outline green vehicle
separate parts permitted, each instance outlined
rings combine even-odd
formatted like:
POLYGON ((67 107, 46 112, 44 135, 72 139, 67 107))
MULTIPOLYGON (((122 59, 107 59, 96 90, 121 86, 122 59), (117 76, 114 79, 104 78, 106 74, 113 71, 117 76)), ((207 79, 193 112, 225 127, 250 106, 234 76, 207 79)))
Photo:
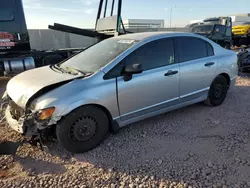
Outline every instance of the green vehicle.
POLYGON ((191 32, 205 36, 210 39, 217 43, 223 47, 227 49, 231 49, 232 41, 232 22, 231 17, 217 17, 213 18, 210 18, 203 20, 203 22, 193 26, 190 29, 191 32))

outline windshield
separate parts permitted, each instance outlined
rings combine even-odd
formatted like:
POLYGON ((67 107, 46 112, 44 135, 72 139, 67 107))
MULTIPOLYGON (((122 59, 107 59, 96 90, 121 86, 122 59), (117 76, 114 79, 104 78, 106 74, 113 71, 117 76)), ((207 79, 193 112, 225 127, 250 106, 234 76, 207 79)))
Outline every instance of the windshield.
POLYGON ((219 24, 219 21, 221 20, 208 20, 203 22, 213 24, 219 24))
POLYGON ((14 19, 14 14, 15 0, 5 0, 2 4, 1 2, 0 9, 0 21, 10 21, 14 19))
POLYGON ((198 25, 200 26, 196 26, 192 28, 192 32, 195 33, 211 33, 213 29, 214 25, 198 25))
POLYGON ((94 45, 82 52, 76 55, 64 62, 57 65, 61 68, 66 69, 70 68, 76 70, 77 70, 83 73, 93 73, 99 70, 106 65, 116 57, 123 52, 133 45, 138 41, 128 39, 124 39, 110 38, 112 39, 107 39, 102 41, 97 44, 94 45))

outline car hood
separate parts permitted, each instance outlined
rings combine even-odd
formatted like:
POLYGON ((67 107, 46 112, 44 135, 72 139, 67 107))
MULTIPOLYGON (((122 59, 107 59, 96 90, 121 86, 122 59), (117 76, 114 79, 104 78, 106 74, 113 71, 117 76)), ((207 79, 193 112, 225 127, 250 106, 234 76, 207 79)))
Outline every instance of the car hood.
MULTIPOLYGON (((70 81, 77 78, 83 77, 83 75, 73 75, 65 73, 58 72, 54 70, 49 66, 45 66, 45 67, 38 68, 26 71, 21 73, 14 77, 8 82, 7 87, 7 93, 10 98, 18 105, 23 108, 25 108, 27 103, 32 96, 33 96, 40 91, 51 86, 56 85, 70 81)), ((54 88, 50 87, 50 90, 54 88)))

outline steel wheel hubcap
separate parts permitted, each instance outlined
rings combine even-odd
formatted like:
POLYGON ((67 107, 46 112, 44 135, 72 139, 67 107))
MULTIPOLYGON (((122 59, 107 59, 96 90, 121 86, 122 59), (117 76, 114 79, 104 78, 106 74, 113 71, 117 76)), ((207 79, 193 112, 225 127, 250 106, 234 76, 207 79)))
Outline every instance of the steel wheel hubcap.
POLYGON ((88 140, 92 138, 95 134, 97 126, 97 123, 94 118, 87 116, 85 116, 78 119, 74 122, 73 123, 71 127, 70 134, 71 138, 75 141, 79 142, 83 142, 88 140))
POLYGON ((222 85, 219 84, 215 86, 214 94, 216 98, 220 98, 223 92, 223 88, 222 85))

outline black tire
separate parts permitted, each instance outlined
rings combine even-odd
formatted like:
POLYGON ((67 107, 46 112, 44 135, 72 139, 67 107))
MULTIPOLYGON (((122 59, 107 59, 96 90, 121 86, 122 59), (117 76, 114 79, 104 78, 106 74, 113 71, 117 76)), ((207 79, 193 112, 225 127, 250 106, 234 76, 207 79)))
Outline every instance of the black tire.
POLYGON ((248 41, 248 39, 244 38, 243 38, 239 40, 239 46, 246 45, 247 45, 248 41))
POLYGON ((4 75, 4 71, 0 70, 0 77, 3 77, 4 75))
POLYGON ((0 75, 1 77, 4 76, 4 64, 2 63, 0 63, 0 75))
POLYGON ((239 40, 234 38, 233 41, 233 46, 238 47, 239 45, 239 40))
POLYGON ((221 105, 224 101, 227 95, 228 87, 227 79, 224 76, 220 75, 215 78, 210 87, 209 94, 208 92, 208 97, 204 102, 206 105, 211 106, 217 106, 221 105))
POLYGON ((57 124, 56 129, 56 133, 59 144, 69 152, 77 153, 81 153, 86 152, 98 146, 104 140, 107 135, 109 131, 109 120, 106 114, 100 108, 93 106, 85 106, 77 109, 72 112, 66 116, 57 124))

